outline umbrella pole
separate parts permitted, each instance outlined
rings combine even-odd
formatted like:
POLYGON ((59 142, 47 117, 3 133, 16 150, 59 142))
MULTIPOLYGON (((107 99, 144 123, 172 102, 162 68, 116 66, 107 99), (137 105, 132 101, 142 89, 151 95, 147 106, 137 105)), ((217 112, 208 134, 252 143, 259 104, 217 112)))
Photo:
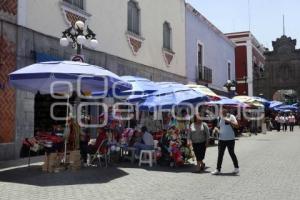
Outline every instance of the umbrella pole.
MULTIPOLYGON (((68 131, 69 126, 68 128, 68 123, 69 109, 68 110, 69 106, 69 97, 68 95, 67 102, 67 106, 66 119, 65 130, 66 128, 68 132, 69 130, 68 131)), ((63 161, 66 165, 67 149, 67 138, 65 135, 64 146, 64 157, 63 161)))

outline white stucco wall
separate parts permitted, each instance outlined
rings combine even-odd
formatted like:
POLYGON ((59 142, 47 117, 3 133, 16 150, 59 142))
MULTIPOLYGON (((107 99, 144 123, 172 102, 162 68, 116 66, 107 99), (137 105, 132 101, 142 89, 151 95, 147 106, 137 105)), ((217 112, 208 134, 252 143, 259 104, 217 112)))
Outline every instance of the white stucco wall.
MULTIPOLYGON (((136 56, 132 53, 125 34, 127 30, 127 0, 89 0, 85 2, 85 11, 92 15, 89 21, 89 25, 96 34, 100 46, 96 49, 122 58, 170 72, 182 76, 186 76, 185 57, 185 9, 184 0, 136 0, 139 4, 141 11, 141 36, 145 39, 140 50, 136 56), (170 66, 166 65, 162 52, 163 38, 163 24, 166 20, 171 24, 172 32, 172 50, 176 53, 170 66)), ((68 27, 63 15, 61 7, 61 0, 27 0, 27 4, 23 6, 22 15, 22 20, 19 20, 22 25, 45 34, 57 37, 61 37, 61 32, 68 27)))
POLYGON ((186 55, 187 77, 190 82, 195 82, 196 77, 195 75, 197 71, 196 68, 198 60, 198 42, 203 46, 203 65, 207 67, 212 69, 212 83, 208 85, 213 88, 218 90, 223 91, 223 86, 228 79, 228 71, 227 65, 229 61, 231 64, 231 80, 235 80, 235 45, 231 41, 224 37, 220 31, 213 29, 217 28, 211 25, 202 15, 198 16, 193 11, 191 6, 187 4, 186 13, 186 55))

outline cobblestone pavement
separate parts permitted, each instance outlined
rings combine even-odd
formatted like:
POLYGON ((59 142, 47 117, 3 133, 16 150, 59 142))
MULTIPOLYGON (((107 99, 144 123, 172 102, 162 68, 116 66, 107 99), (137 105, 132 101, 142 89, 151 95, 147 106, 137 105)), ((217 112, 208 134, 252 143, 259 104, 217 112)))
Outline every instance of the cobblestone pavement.
POLYGON ((206 162, 209 167, 206 173, 198 174, 190 173, 196 169, 192 166, 175 169, 167 167, 139 168, 135 165, 123 164, 119 167, 115 166, 111 166, 108 168, 86 168, 77 172, 68 171, 60 173, 49 174, 41 172, 39 163, 29 169, 23 166, 8 168, 9 163, 3 164, 0 163, 0 177, 0 199, 11 199, 15 200, 22 199, 31 199, 68 200, 99 199, 103 200, 108 199, 136 199, 140 200, 155 199, 220 199, 224 200, 229 199, 252 199, 250 200, 273 199, 288 200, 300 198, 300 130, 298 129, 293 133, 282 133, 272 132, 265 135, 261 135, 241 138, 236 142, 236 151, 240 163, 241 171, 240 176, 233 176, 228 173, 233 170, 232 162, 226 151, 223 167, 223 175, 219 176, 212 176, 209 172, 214 170, 216 163, 217 147, 210 147, 207 152, 206 162))

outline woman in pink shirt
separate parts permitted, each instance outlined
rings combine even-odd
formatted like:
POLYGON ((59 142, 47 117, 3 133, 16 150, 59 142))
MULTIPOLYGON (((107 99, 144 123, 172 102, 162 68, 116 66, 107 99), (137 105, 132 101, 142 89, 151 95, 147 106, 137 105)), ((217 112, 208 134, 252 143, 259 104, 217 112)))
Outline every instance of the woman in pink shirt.
POLYGON ((294 128, 294 126, 296 122, 295 116, 291 113, 290 114, 288 117, 288 121, 290 128, 290 132, 293 132, 294 128))

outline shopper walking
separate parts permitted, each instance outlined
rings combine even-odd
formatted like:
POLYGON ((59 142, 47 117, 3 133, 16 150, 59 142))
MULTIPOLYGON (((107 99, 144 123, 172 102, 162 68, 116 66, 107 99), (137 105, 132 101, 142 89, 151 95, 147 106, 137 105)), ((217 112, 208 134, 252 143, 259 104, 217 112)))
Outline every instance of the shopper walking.
POLYGON ((200 172, 204 170, 205 170, 205 164, 203 161, 205 157, 206 149, 208 145, 209 141, 209 136, 210 134, 209 129, 207 124, 200 119, 201 118, 195 115, 194 118, 193 122, 190 127, 190 131, 188 135, 188 139, 192 144, 194 153, 196 157, 197 161, 197 168, 198 168, 196 172, 200 172))
POLYGON ((290 129, 290 132, 293 132, 294 128, 294 126, 296 122, 295 115, 294 117, 293 113, 290 113, 289 117, 288 115, 288 121, 290 129))
POLYGON ((280 132, 281 126, 280 120, 280 116, 278 113, 275 118, 275 122, 277 131, 280 132))
POLYGON ((235 136, 233 128, 238 126, 238 123, 234 115, 230 114, 226 109, 223 109, 221 116, 220 123, 220 131, 218 147, 218 157, 217 166, 216 170, 212 172, 213 175, 217 175, 220 174, 223 160, 224 153, 226 149, 227 148, 233 162, 235 168, 233 172, 234 174, 238 174, 239 173, 239 169, 238 160, 236 156, 234 151, 235 145, 235 136))

